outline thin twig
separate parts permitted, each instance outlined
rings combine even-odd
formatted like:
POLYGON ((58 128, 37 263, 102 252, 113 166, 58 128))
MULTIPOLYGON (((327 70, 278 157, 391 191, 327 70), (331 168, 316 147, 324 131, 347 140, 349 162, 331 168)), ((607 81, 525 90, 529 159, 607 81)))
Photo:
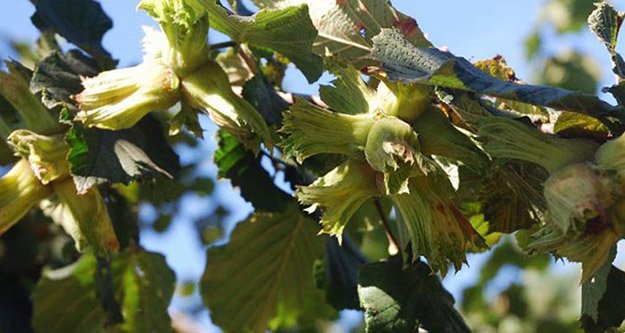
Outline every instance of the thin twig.
POLYGON ((329 106, 325 103, 323 101, 318 95, 312 95, 300 94, 282 91, 275 91, 284 101, 290 105, 295 104, 295 98, 304 99, 313 104, 322 108, 329 108, 329 106))
POLYGON ((223 42, 212 44, 210 46, 210 50, 214 50, 237 46, 237 43, 234 41, 225 41, 227 42, 223 42))
POLYGON ((238 53, 241 58, 242 58, 249 69, 251 73, 257 73, 258 69, 256 64, 254 60, 240 47, 238 49, 238 53))
POLYGON ((265 151, 266 150, 261 150, 261 154, 269 159, 276 169, 278 169, 277 165, 278 166, 279 164, 281 168, 288 167, 289 165, 288 163, 280 159, 275 157, 271 154, 265 151))
POLYGON ((400 244, 392 232, 389 222, 383 209, 380 200, 376 198, 375 200, 374 198, 374 203, 377 211, 381 219, 384 228, 388 238, 398 250, 399 251, 401 252, 401 248, 400 244))

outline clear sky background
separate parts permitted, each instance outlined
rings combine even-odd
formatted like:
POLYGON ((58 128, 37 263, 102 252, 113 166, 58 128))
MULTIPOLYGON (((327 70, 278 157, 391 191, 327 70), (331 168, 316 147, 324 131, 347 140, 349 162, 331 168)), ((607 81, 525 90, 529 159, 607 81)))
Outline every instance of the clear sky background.
MULTIPOLYGON (((423 1, 415 0, 396 0, 392 3, 401 11, 416 18, 421 28, 437 47, 446 47, 455 54, 474 60, 490 58, 498 54, 505 57, 509 65, 515 69, 519 78, 532 82, 531 69, 524 56, 524 40, 534 29, 543 0, 519 0, 515 1, 483 0, 464 1, 456 0, 423 1)), ((142 235, 142 243, 147 249, 164 253, 170 266, 176 271, 179 280, 197 279, 203 272, 206 252, 198 240, 196 227, 190 222, 194 216, 211 210, 214 203, 203 198, 191 196, 187 198, 178 218, 167 233, 161 234, 146 231, 142 235)), ((104 45, 120 62, 120 68, 141 62, 141 51, 142 25, 157 26, 146 14, 135 10, 137 1, 113 0, 102 0, 101 4, 114 21, 114 27, 104 37, 104 45)), ((5 59, 14 56, 6 47, 6 38, 11 38, 21 41, 34 41, 39 34, 29 20, 34 10, 30 2, 25 0, 0 0, 0 58, 5 59)), ((612 83, 609 60, 601 44, 589 32, 580 35, 566 36, 555 41, 547 37, 548 51, 555 52, 564 49, 580 49, 592 55, 603 73, 603 86, 612 83)), ((228 181, 220 181, 217 187, 217 197, 233 212, 231 221, 243 220, 251 210, 251 206, 239 199, 237 192, 233 191, 228 181)), ((452 274, 443 282, 457 298, 462 288, 476 279, 476 273, 481 261, 480 256, 472 256, 469 261, 470 265, 456 275, 452 274)), ((299 93, 316 94, 318 85, 308 85, 302 75, 295 71, 289 71, 284 84, 285 89, 299 93)), ((216 170, 211 161, 215 143, 210 139, 214 136, 209 132, 207 142, 199 149, 206 175, 216 175, 216 170)), ((198 152, 180 151, 182 162, 197 159, 198 152)), ((191 303, 177 296, 173 306, 184 309, 191 303)), ((516 271, 508 271, 501 279, 502 284, 515 279, 516 271)), ((210 327, 206 314, 199 317, 203 324, 210 327)), ((143 210, 142 215, 149 219, 152 214, 149 210, 143 210)), ((210 35, 213 41, 220 39, 219 35, 210 35)), ((330 76, 323 76, 321 83, 327 82, 330 76)), ((547 36, 553 36, 553 32, 547 32, 547 36)))

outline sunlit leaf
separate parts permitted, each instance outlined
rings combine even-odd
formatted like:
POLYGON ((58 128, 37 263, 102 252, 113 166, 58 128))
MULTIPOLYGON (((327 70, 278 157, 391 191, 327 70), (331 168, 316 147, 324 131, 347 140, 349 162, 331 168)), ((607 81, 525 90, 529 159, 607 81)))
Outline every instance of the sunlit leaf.
POLYGON ((313 263, 323 255, 324 238, 316 236, 319 228, 315 222, 303 216, 296 205, 291 205, 282 213, 257 213, 239 224, 233 233, 230 241, 227 245, 211 248, 208 252, 207 266, 201 282, 201 293, 215 323, 230 332, 265 332, 267 328, 290 327, 310 311, 319 314, 325 311, 323 307, 319 308, 319 299, 323 300, 323 292, 315 288, 313 277, 313 263))
MULTIPOLYGON (((36 332, 100 332, 105 331, 106 315, 97 298, 95 279, 97 262, 93 255, 87 253, 76 263, 67 267, 46 272, 35 288, 33 299, 34 305, 34 315, 33 324, 36 332)), ((175 288, 175 277, 173 271, 168 268, 163 256, 134 248, 114 257, 112 263, 112 274, 114 293, 121 306, 124 322, 118 328, 123 332, 172 332, 167 309, 175 288)))
POLYGON ((67 267, 53 271, 49 271, 44 274, 34 291, 33 298, 34 305, 33 324, 35 332, 42 332, 59 333, 72 331, 89 332, 97 332, 103 330, 106 319, 105 311, 99 306, 93 279, 96 268, 96 258, 91 255, 85 255, 77 263, 67 267), (66 318, 60 321, 59 318, 66 318))
POLYGON ((554 125, 554 133, 564 137, 574 137, 592 139, 599 141, 604 141, 608 135, 608 128, 602 123, 596 119, 582 114, 571 112, 562 112, 558 117, 554 125))
POLYGON ((168 266, 163 255, 130 248, 126 252, 117 258, 113 259, 112 265, 113 273, 113 283, 116 289, 116 295, 120 302, 124 320, 120 327, 123 332, 153 332, 160 333, 173 332, 167 310, 175 289, 175 274, 168 266))
POLYGON ((349 0, 345 1, 323 0, 284 0, 278 1, 256 0, 256 4, 262 7, 270 7, 277 8, 306 3, 309 7, 310 16, 314 25, 318 31, 318 36, 314 44, 314 51, 321 56, 334 55, 342 61, 351 63, 358 68, 371 63, 371 59, 366 59, 372 48, 371 38, 379 33, 382 28, 398 28, 414 46, 427 47, 431 45, 427 40, 414 19, 399 12, 391 6, 389 1, 367 0, 349 0))
POLYGON ((215 59, 216 62, 220 64, 228 76, 230 83, 234 86, 243 86, 247 80, 251 79, 253 75, 244 60, 235 48, 231 47, 222 52, 220 52, 215 59))
POLYGON ((588 18, 588 23, 591 30, 607 48, 611 56, 613 67, 613 71, 621 80, 625 79, 625 62, 619 53, 616 52, 617 43, 619 32, 625 16, 625 13, 616 11, 609 3, 605 2, 595 3, 597 8, 594 10, 588 18))
POLYGON ((206 3, 209 13, 211 27, 225 34, 242 43, 248 43, 263 47, 268 47, 290 59, 304 74, 310 83, 315 81, 322 75, 322 61, 320 57, 313 54, 311 50, 312 44, 318 34, 308 15, 308 6, 301 6, 270 10, 262 10, 251 17, 240 16, 229 13, 228 10, 213 1, 206 3))

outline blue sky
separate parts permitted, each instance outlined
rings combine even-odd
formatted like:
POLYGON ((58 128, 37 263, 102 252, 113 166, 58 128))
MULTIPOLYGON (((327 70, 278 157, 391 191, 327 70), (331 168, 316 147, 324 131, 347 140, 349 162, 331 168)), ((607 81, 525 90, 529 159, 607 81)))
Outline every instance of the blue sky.
MULTIPOLYGON (((504 56, 520 78, 531 82, 531 68, 524 58, 524 40, 535 26, 539 9, 546 1, 536 0, 506 1, 488 0, 461 1, 453 0, 424 1, 408 0, 396 0, 392 3, 401 11, 416 18, 421 28, 436 46, 446 46, 452 52, 472 60, 489 58, 499 54, 504 56)), ((147 232, 142 235, 142 243, 146 248, 166 254, 168 263, 176 270, 179 279, 193 279, 201 275, 204 268, 205 252, 197 240, 195 227, 190 223, 190 217, 210 209, 214 203, 199 197, 188 197, 180 215, 170 231, 163 235, 147 232)), ((156 25, 146 14, 135 10, 136 1, 101 1, 105 10, 113 19, 115 27, 104 36, 104 45, 120 62, 121 68, 141 61, 141 48, 139 43, 143 35, 141 25, 156 25)), ((5 3, 0 12, 0 39, 11 37, 21 41, 34 41, 38 33, 28 20, 34 11, 30 2, 23 0, 1 0, 5 3)), ((609 59, 598 41, 587 32, 579 36, 566 36, 557 42, 548 38, 550 51, 578 48, 590 53, 601 66, 606 86, 611 80, 609 59)), ((233 211, 232 221, 243 219, 251 210, 250 206, 241 200, 227 181, 220 181, 217 190, 218 197, 233 211)), ((446 286, 457 296, 462 287, 473 280, 480 261, 479 257, 471 257, 470 266, 445 281, 446 286)), ((318 85, 308 85, 302 75, 292 69, 286 79, 285 88, 294 92, 316 94, 318 85)), ((204 173, 213 175, 217 172, 211 161, 215 144, 211 139, 201 148, 204 173)), ((6 48, 0 46, 0 58, 5 59, 11 55, 6 48)), ((186 151, 182 151, 182 161, 197 157, 186 151)), ((188 303, 178 298, 174 304, 183 307, 188 303)), ((220 36, 212 35, 212 41, 218 40, 220 36)), ((149 217, 150 211, 144 211, 143 215, 149 217)), ((330 77, 324 76, 326 82, 330 77)), ((210 133, 207 138, 213 138, 210 133)))

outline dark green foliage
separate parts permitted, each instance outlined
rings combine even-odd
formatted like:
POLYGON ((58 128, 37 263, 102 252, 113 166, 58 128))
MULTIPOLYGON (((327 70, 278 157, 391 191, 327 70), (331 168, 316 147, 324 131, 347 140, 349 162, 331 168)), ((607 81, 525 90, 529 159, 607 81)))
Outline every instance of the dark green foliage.
POLYGON ((348 237, 344 237, 340 246, 335 238, 331 238, 326 243, 325 257, 323 261, 318 261, 315 267, 315 275, 318 287, 323 288, 326 294, 326 301, 338 310, 349 309, 357 310, 361 308, 359 302, 357 290, 358 280, 357 282, 358 270, 368 261, 358 248, 348 237))
POLYGON ((444 289, 437 276, 432 274, 430 267, 421 262, 405 267, 401 258, 394 256, 385 261, 367 264, 360 270, 358 287, 361 305, 365 310, 365 320, 368 333, 383 332, 409 333, 416 332, 420 326, 431 332, 436 333, 442 332, 457 333, 470 332, 462 317, 454 308, 454 300, 451 294, 444 289))
POLYGON ((229 178, 232 183, 233 187, 239 187, 243 198, 254 206, 258 211, 276 212, 283 211, 292 200, 288 194, 276 187, 272 178, 269 174, 260 164, 260 157, 256 157, 252 152, 246 150, 243 145, 232 136, 221 129, 218 133, 219 147, 214 156, 214 160, 219 169, 218 177, 229 178))
POLYGON ((289 104, 284 101, 275 91, 273 86, 268 81, 266 77, 260 73, 259 73, 243 85, 242 97, 252 104, 265 119, 268 124, 278 126, 282 123, 282 112, 286 111, 289 107, 289 104))
POLYGON ((35 288, 33 299, 35 303, 33 321, 35 332, 101 332, 106 325, 119 324, 119 329, 123 332, 172 332, 167 307, 174 292, 175 276, 166 264, 163 257, 134 247, 117 256, 105 267, 98 268, 98 261, 92 254, 85 254, 76 264, 57 270, 46 272, 35 288), (123 314, 123 323, 107 320, 107 310, 116 310, 109 308, 105 309, 100 305, 119 306, 123 314), (111 270, 104 273, 109 277, 104 281, 94 275, 100 269, 111 270), (101 302, 103 292, 107 301, 101 302), (118 304, 112 304, 108 302, 118 302, 118 304))
POLYGON ((611 264, 616 254, 616 249, 613 249, 609 259, 603 266, 594 276, 592 280, 582 285, 582 315, 580 320, 583 328, 587 333, 599 333, 604 332, 609 329, 619 327, 625 319, 625 301, 619 294, 625 287, 625 273, 611 264))
POLYGON ((107 182, 119 182, 127 184, 132 180, 146 178, 152 178, 158 175, 174 178, 178 175, 180 169, 178 157, 164 138, 162 127, 156 119, 151 117, 144 117, 138 124, 129 129, 117 131, 84 128, 77 124, 72 127, 68 133, 66 139, 70 146, 68 158, 71 165, 71 171, 79 191, 85 190, 95 185, 107 182))
POLYGON ((39 0, 33 2, 37 10, 31 19, 35 26, 41 31, 52 30, 92 55, 105 68, 114 67, 115 63, 108 52, 104 49, 101 43, 102 38, 105 33, 112 28, 113 24, 111 20, 102 9, 100 4, 93 0, 39 0))
POLYGON ((434 48, 418 48, 413 46, 394 30, 384 30, 381 34, 374 38, 374 55, 381 63, 391 80, 409 83, 417 83, 470 91, 480 94, 509 99, 531 104, 584 113, 596 116, 611 114, 614 108, 594 95, 581 93, 553 87, 522 85, 500 80, 488 75, 474 67, 468 60, 434 48))
MULTIPOLYGON (((557 33, 579 31, 594 4, 578 0, 551 0, 527 43, 529 57, 542 64, 540 87, 520 81, 501 55, 473 65, 468 60, 432 46, 414 20, 394 9, 389 1, 373 0, 316 1, 254 0, 260 10, 254 14, 240 0, 229 0, 233 13, 218 1, 176 0, 144 0, 141 5, 167 30, 169 40, 148 36, 143 68, 163 75, 163 86, 114 72, 106 84, 93 83, 98 106, 126 101, 156 105, 163 92, 171 92, 171 109, 157 117, 147 116, 132 128, 116 131, 89 128, 73 121, 78 111, 73 97, 83 90, 83 79, 114 68, 116 63, 101 43, 113 23, 96 0, 31 0, 37 10, 31 19, 43 34, 33 50, 14 43, 25 63, 10 61, 0 76, 0 135, 4 139, 17 128, 27 128, 42 135, 65 135, 71 171, 49 187, 73 177, 78 193, 96 187, 103 200, 98 209, 108 212, 121 250, 97 258, 88 247, 81 255, 63 229, 34 209, 0 238, 0 332, 175 332, 167 311, 176 287, 176 277, 163 256, 142 249, 140 236, 144 231, 164 233, 183 219, 196 231, 187 239, 207 248, 207 262, 200 282, 182 275, 179 296, 198 299, 191 309, 209 309, 212 321, 226 332, 327 332, 343 309, 362 310, 366 332, 446 332, 457 333, 505 330, 511 325, 519 331, 566 332, 578 330, 577 315, 565 309, 578 280, 548 276, 552 261, 548 254, 524 256, 533 235, 551 222, 542 186, 549 175, 541 166, 515 159, 523 145, 506 144, 498 152, 487 140, 506 136, 517 144, 526 131, 552 138, 591 139, 586 157, 577 146, 568 162, 594 163, 595 146, 615 138, 625 130, 625 65, 616 45, 624 15, 605 2, 597 4, 587 23, 608 50, 618 82, 607 90, 620 104, 612 107, 595 94, 600 77, 585 53, 548 54, 542 27, 552 24, 557 33), (232 131, 217 130, 215 154, 199 141, 205 131, 187 87, 192 74, 176 70, 184 64, 193 42, 177 44, 176 37, 199 31, 205 38, 206 24, 233 39, 199 51, 198 70, 216 59, 230 77, 221 76, 228 97, 246 99, 236 106, 211 94, 211 120, 232 131), (353 156, 319 154, 299 164, 287 156, 283 118, 303 111, 289 104, 293 95, 313 112, 331 113, 368 125, 333 129, 347 139, 323 144, 353 146, 353 156), (455 300, 422 257, 428 251, 416 251, 426 241, 461 267, 466 254, 491 250, 480 270, 477 282, 463 290, 462 315, 454 307, 455 300), (227 178, 255 211, 233 227, 229 211, 206 164, 212 154, 219 178, 227 178), (320 98, 283 92, 282 81, 290 61, 313 83, 327 70, 336 80, 319 88, 320 98), (248 138, 247 120, 237 114, 244 106, 264 126, 266 145, 245 146, 237 138, 248 138), (348 138, 366 137, 381 124, 404 129, 407 136, 381 135, 365 149, 348 138), (337 209, 335 225, 350 225, 331 237, 320 233, 319 219, 337 209), (487 119, 517 124, 500 131, 485 132, 480 126, 487 119), (358 165, 358 173, 317 178, 340 165, 358 165), (401 162, 401 168, 381 167, 370 157, 376 153, 401 162), (410 214, 404 216, 390 196, 406 195, 410 214), (312 201, 303 201, 304 187, 314 183, 320 194, 312 201), (56 40, 59 36, 78 48, 63 53, 56 40), (410 181, 384 190, 397 174, 410 181), (514 272, 513 282, 500 284, 499 277, 514 272), (553 125, 554 135, 538 132, 544 125, 553 125), (369 193, 362 201, 349 202, 361 192, 369 193), (524 127, 513 138, 509 128, 524 127), (170 122, 170 139, 161 123, 170 122), (191 215, 184 210, 189 203, 194 206, 191 215), (175 150, 182 152, 183 166, 175 150), (519 246, 511 241, 514 232, 519 246)), ((581 327, 588 333, 617 329, 625 318, 625 273, 611 265, 613 255, 582 289, 581 327)), ((55 163, 45 164, 33 154, 32 169, 23 168, 23 177, 1 188, 0 222, 23 187, 40 188, 35 175, 65 162, 64 149, 55 163)), ((621 219, 625 214, 622 186, 610 190, 605 209, 597 219, 621 219)), ((10 147, 0 143, 0 164, 14 161, 10 147)), ((616 170, 600 170, 605 183, 620 182, 616 170)), ((615 239, 622 236, 622 226, 613 222, 615 239)), ((38 208, 39 202, 28 202, 24 209, 38 208)), ((447 271, 447 257, 437 269, 447 271)), ((323 134, 329 123, 314 129, 323 134)), ((213 91, 198 89, 200 96, 213 91)))
POLYGON ((33 93, 41 93, 42 101, 47 108, 53 108, 59 105, 64 105, 68 107, 72 107, 72 95, 79 93, 83 89, 80 76, 89 77, 98 75, 100 67, 94 60, 86 56, 80 50, 71 50, 66 53, 55 52, 38 62, 32 77, 30 84, 30 88, 33 93))

